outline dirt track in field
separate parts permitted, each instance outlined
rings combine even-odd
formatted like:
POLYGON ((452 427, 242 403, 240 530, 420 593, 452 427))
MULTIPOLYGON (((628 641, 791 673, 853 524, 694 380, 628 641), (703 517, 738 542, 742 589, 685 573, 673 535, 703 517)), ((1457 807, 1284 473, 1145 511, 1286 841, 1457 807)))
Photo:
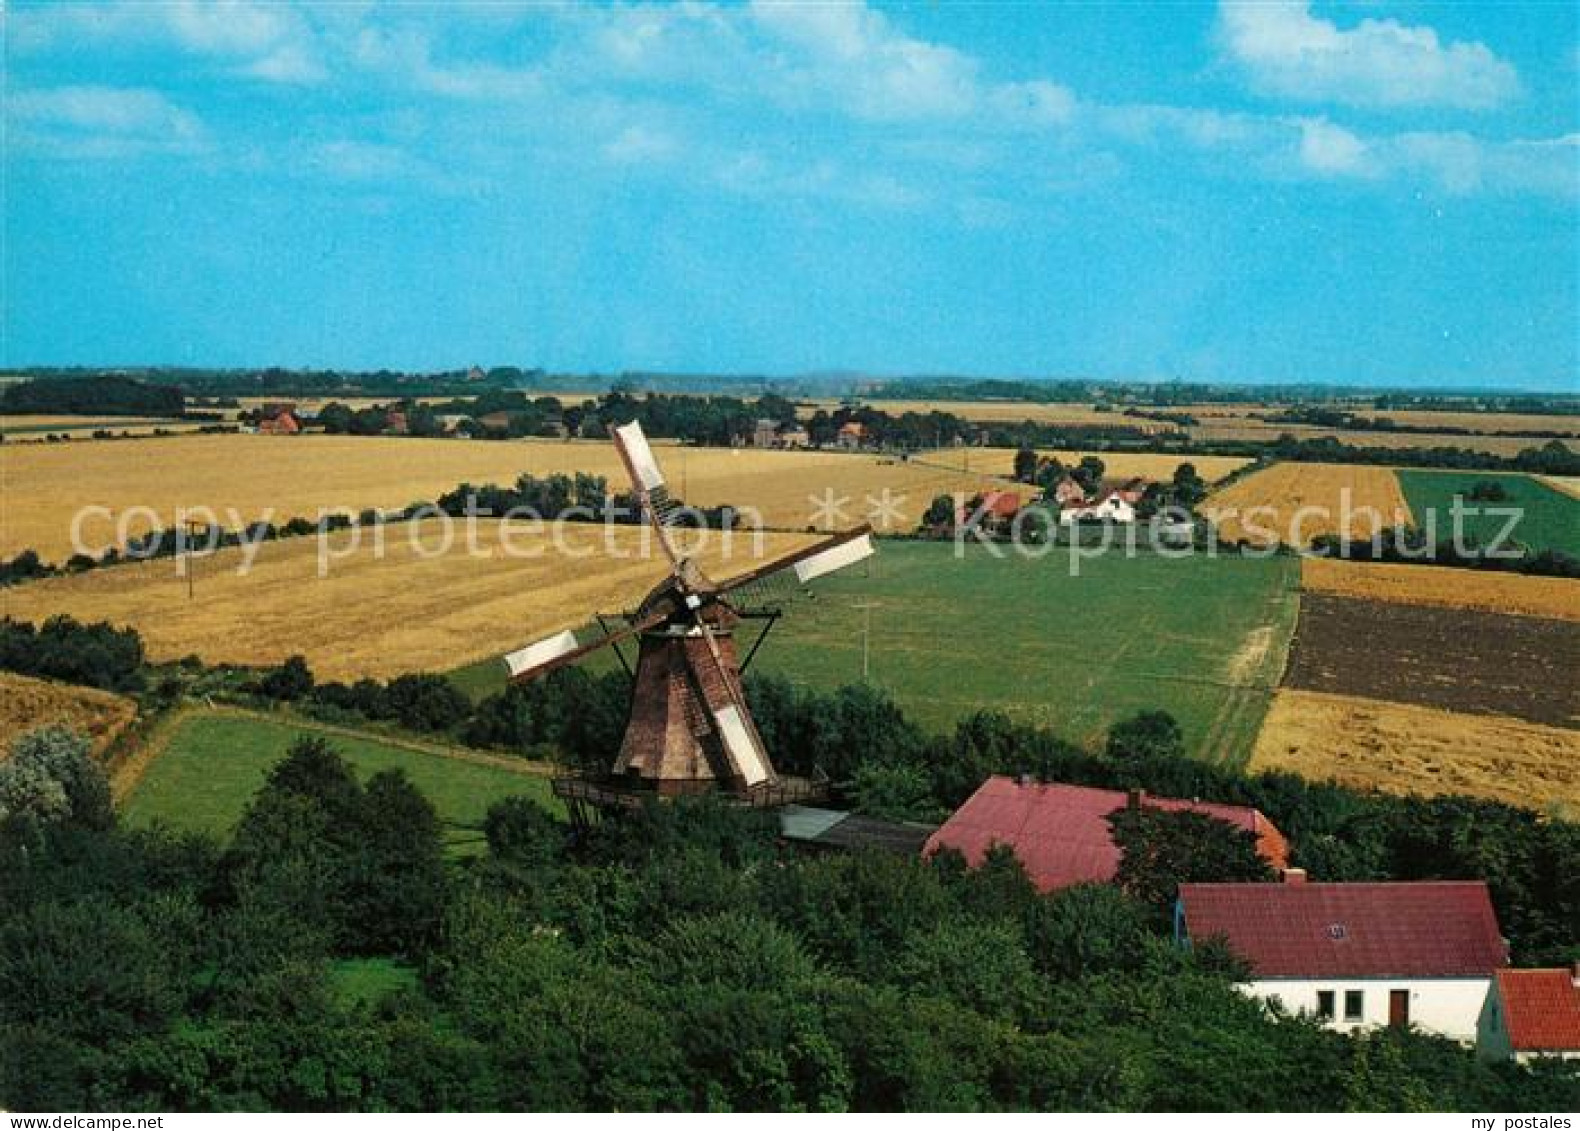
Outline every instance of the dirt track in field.
POLYGON ((1286 687, 1432 707, 1465 713, 1508 716, 1551 726, 1580 730, 1580 624, 1565 621, 1306 594, 1284 683, 1286 687))

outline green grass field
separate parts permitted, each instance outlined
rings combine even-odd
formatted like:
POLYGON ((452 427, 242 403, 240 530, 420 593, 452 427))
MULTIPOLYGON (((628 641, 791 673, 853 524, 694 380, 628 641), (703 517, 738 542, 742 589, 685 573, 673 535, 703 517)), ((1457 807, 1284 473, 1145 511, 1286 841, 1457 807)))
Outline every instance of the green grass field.
MULTIPOLYGON (((124 817, 134 825, 161 821, 176 828, 228 835, 270 769, 300 735, 314 732, 286 722, 238 716, 197 714, 183 720, 123 806, 124 817)), ((333 735, 328 739, 362 779, 385 769, 400 769, 434 805, 444 826, 447 849, 458 855, 482 850, 481 822, 490 804, 509 795, 526 794, 559 813, 547 779, 494 766, 401 747, 377 740, 333 735)))
MULTIPOLYGON (((782 674, 800 685, 829 690, 862 679, 863 604, 871 603, 870 679, 893 695, 909 716, 931 729, 946 729, 972 711, 989 707, 1047 727, 1089 747, 1100 747, 1112 722, 1144 709, 1163 708, 1179 718, 1194 755, 1237 765, 1247 759, 1281 671, 1297 613, 1298 560, 1111 555, 1082 562, 1080 576, 1070 577, 1067 551, 1055 551, 1043 559, 995 558, 983 547, 972 547, 959 559, 949 543, 884 540, 869 564, 815 581, 815 598, 793 600, 754 662, 754 670, 782 674)), ((472 695, 485 694, 503 687, 502 669, 492 660, 451 674, 472 695)), ((755 640, 755 625, 742 631, 742 652, 755 640)), ((606 653, 587 663, 603 668, 615 663, 606 653)))
MULTIPOLYGON (((1436 541, 1452 537, 1453 521, 1450 513, 1455 495, 1468 494, 1478 482, 1494 482, 1503 488, 1510 498, 1502 502, 1479 503, 1466 499, 1466 507, 1520 507, 1525 512, 1509 537, 1536 550, 1555 549, 1580 557, 1580 501, 1531 477, 1523 475, 1470 472, 1445 472, 1403 470, 1396 472, 1418 528, 1426 529, 1428 511, 1436 511, 1436 541)), ((1499 535, 1508 520, 1502 516, 1471 514, 1465 518, 1466 533, 1485 542, 1499 535)))

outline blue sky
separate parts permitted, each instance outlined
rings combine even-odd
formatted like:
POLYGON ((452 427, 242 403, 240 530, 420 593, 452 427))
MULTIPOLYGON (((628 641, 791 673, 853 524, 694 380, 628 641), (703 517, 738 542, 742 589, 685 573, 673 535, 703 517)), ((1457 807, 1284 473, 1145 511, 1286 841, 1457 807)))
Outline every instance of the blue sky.
POLYGON ((1570 3, 1298 3, 563 5, 10 4, 6 9, 4 362, 405 367, 517 364, 570 372, 644 369, 789 374, 816 370, 1524 387, 1575 391, 1580 363, 1580 51, 1570 3))

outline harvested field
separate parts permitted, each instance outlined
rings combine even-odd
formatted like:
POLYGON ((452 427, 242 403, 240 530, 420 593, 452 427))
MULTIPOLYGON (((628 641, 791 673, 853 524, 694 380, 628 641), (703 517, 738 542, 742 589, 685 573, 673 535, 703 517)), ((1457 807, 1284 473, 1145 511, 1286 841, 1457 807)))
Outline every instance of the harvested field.
POLYGON ((1284 688, 1276 694, 1248 767, 1250 771, 1281 770, 1358 789, 1422 795, 1463 794, 1530 808, 1554 810, 1570 819, 1580 819, 1580 733, 1496 716, 1476 715, 1284 688))
MULTIPOLYGON (((1170 478, 1181 463, 1191 462, 1203 478, 1211 483, 1251 463, 1249 459, 1238 457, 1165 453, 1140 453, 1038 449, 1038 455, 1056 457, 1067 466, 1074 466, 1087 456, 1095 456, 1105 463, 1105 476, 1112 478, 1140 477, 1159 480, 1170 478)), ((1002 457, 1002 474, 1007 475, 1013 471, 1014 449, 974 449, 971 466, 975 467, 978 454, 999 453, 1002 457)), ((941 458, 950 458, 946 453, 941 458)))
POLYGON ((1361 447, 1409 450, 1451 447, 1505 456, 1517 455, 1520 451, 1548 442, 1546 440, 1503 435, 1468 435, 1445 433, 1415 433, 1335 429, 1309 425, 1275 423, 1241 418, 1226 418, 1186 429, 1194 439, 1208 441, 1242 441, 1270 443, 1287 433, 1300 440, 1333 438, 1353 447, 1361 447))
MULTIPOLYGON (((1090 403, 1005 401, 985 400, 974 401, 879 400, 875 399, 864 403, 889 414, 944 412, 973 423, 1022 423, 1029 420, 1039 424, 1084 427, 1130 428, 1149 433, 1158 433, 1175 430, 1173 426, 1164 422, 1125 415, 1122 409, 1099 411, 1090 403)), ((831 413, 843 403, 836 399, 819 399, 800 403, 801 417, 807 418, 820 409, 831 413)))
POLYGON ((1280 541, 1303 548, 1317 535, 1347 530, 1351 535, 1365 537, 1378 528, 1379 518, 1385 527, 1410 522, 1411 514, 1394 472, 1387 468, 1353 465, 1278 463, 1242 478, 1211 495, 1201 510, 1217 523, 1221 539, 1267 545, 1280 541))
MULTIPOLYGON (((0 445, 0 477, 6 485, 0 557, 35 548, 46 561, 62 561, 72 553, 71 522, 79 507, 101 506, 125 521, 126 535, 149 530, 155 514, 168 523, 179 508, 210 507, 227 527, 265 518, 278 524, 295 517, 316 518, 321 510, 401 507, 433 498, 463 482, 509 484, 523 473, 586 472, 608 477, 612 489, 626 490, 626 480, 612 445, 605 441, 486 441, 330 436, 203 435, 140 440, 133 444, 0 445)), ((984 474, 893 462, 863 454, 688 448, 669 445, 658 449, 675 494, 694 504, 756 507, 770 526, 801 530, 813 520, 814 499, 831 490, 853 524, 873 509, 866 499, 889 489, 898 501, 890 529, 910 531, 934 496, 958 490, 970 494, 997 485, 984 474)), ((116 517, 89 515, 81 531, 91 549, 119 542, 116 517)))
POLYGON ((1291 688, 1406 703, 1478 715, 1500 715, 1555 727, 1580 728, 1580 684, 1573 676, 1580 668, 1580 622, 1315 595, 1302 598, 1299 620, 1284 683, 1291 688))
MULTIPOLYGON (((1580 437, 1580 416, 1564 414, 1545 414, 1441 411, 1429 410, 1394 410, 1356 409, 1355 415, 1369 419, 1386 418, 1407 427, 1462 429, 1475 433, 1494 435, 1506 433, 1535 433, 1548 432, 1580 437)), ((1533 436, 1527 438, 1533 446, 1546 441, 1533 436)))
POLYGON ((0 672, 0 734, 5 738, 0 744, 0 760, 8 756, 11 739, 23 732, 45 725, 62 724, 83 732, 91 738, 95 752, 102 751, 136 715, 136 704, 129 698, 92 688, 62 684, 8 672, 0 672))
POLYGON ((1580 477, 1538 476, 1539 481, 1580 500, 1580 477))
POLYGON ((0 431, 5 433, 104 428, 115 430, 130 426, 182 423, 171 418, 140 416, 115 416, 99 414, 2 414, 0 418, 0 431))
MULTIPOLYGON (((321 679, 385 677, 416 670, 443 670, 496 654, 543 635, 580 624, 595 611, 616 611, 635 604, 666 570, 656 550, 643 554, 644 528, 600 526, 567 524, 561 551, 547 532, 503 534, 521 558, 504 549, 499 522, 478 522, 475 557, 468 553, 464 529, 457 530, 452 551, 436 555, 442 532, 437 522, 391 524, 384 528, 384 554, 376 553, 373 529, 337 533, 323 542, 327 553, 345 553, 330 561, 326 576, 319 576, 319 538, 301 537, 261 544, 251 570, 239 575, 241 547, 196 558, 193 600, 172 559, 128 564, 11 587, 1 597, 6 615, 37 621, 63 611, 86 621, 105 620, 138 628, 153 659, 166 662, 195 651, 207 661, 269 666, 300 652, 321 679)), ((751 535, 736 535, 727 553, 721 535, 709 535, 699 560, 719 580, 753 566, 751 535)), ((765 553, 783 552, 808 541, 801 535, 766 535, 765 553)))
POLYGON ((1351 562, 1315 557, 1302 560, 1302 586, 1305 592, 1422 605, 1469 609, 1580 621, 1580 580, 1522 575, 1513 573, 1403 564, 1351 562))
POLYGON ((1488 546, 1503 536, 1509 524, 1508 510, 1518 509, 1518 520, 1506 537, 1537 550, 1556 549, 1580 557, 1580 500, 1528 475, 1473 472, 1402 470, 1397 475, 1418 525, 1435 532, 1435 541, 1454 537, 1454 507, 1457 498, 1463 502, 1465 534, 1488 546), (1504 500, 1477 502, 1468 497, 1480 486, 1497 486, 1506 496, 1504 500))

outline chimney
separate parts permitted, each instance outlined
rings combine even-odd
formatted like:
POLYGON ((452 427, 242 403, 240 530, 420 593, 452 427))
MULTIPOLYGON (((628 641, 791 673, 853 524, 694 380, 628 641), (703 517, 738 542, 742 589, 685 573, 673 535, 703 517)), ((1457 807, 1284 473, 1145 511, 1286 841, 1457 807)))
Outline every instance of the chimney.
POLYGON ((1147 794, 1144 789, 1129 789, 1127 799, 1127 808, 1134 810, 1140 810, 1146 802, 1147 794))
POLYGON ((1307 883, 1307 873, 1305 869, 1301 868, 1285 868, 1283 872, 1283 881, 1285 884, 1296 885, 1307 883))

